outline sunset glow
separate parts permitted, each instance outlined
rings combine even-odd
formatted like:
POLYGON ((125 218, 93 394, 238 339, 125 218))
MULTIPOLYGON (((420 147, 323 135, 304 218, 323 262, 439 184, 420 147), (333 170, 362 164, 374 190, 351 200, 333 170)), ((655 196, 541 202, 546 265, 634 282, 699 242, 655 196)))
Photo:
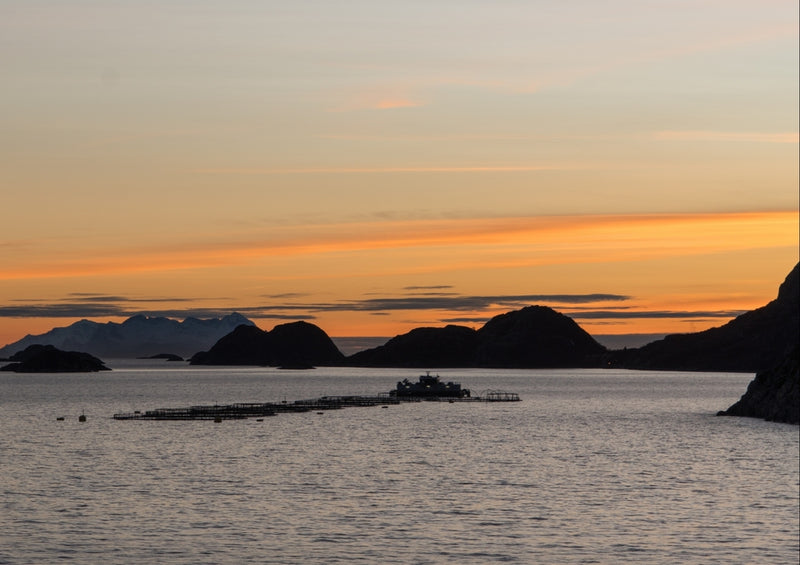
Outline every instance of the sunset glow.
POLYGON ((454 323, 477 327, 494 315, 531 304, 545 304, 571 316, 591 334, 666 333, 703 330, 770 301, 798 258, 798 8, 796 2, 709 2, 680 5, 523 3, 467 3, 454 13, 443 3, 350 3, 347 7, 201 2, 203 7, 170 1, 146 6, 133 2, 30 3, 13 0, 0 6, 5 118, 0 137, 4 219, 0 242, 0 345, 84 318, 119 321, 133 314, 212 317, 238 310, 265 328, 296 319, 309 319, 333 336, 392 336, 416 327, 454 323))

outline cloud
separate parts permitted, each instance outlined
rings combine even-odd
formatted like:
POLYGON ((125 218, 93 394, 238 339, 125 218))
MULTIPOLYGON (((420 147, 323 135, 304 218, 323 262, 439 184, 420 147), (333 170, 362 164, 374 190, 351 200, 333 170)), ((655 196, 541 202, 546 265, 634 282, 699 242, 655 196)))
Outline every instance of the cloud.
POLYGON ((595 325, 623 320, 668 319, 689 321, 731 319, 746 312, 742 310, 662 310, 642 309, 625 303, 633 299, 629 295, 602 293, 570 294, 530 294, 464 295, 456 293, 416 293, 420 289, 450 289, 452 285, 405 286, 406 296, 389 296, 327 302, 304 301, 305 293, 289 293, 264 296, 271 301, 266 304, 239 305, 234 307, 157 307, 168 302, 181 303, 214 299, 128 297, 97 293, 70 293, 65 299, 48 302, 28 301, 20 304, 0 306, 0 318, 40 318, 91 319, 127 318, 138 314, 176 319, 192 317, 203 319, 223 317, 235 311, 252 319, 285 321, 316 320, 321 314, 336 313, 359 313, 383 317, 399 312, 430 312, 442 324, 455 324, 481 326, 501 311, 513 311, 535 304, 549 306, 577 321, 592 320, 595 325))
POLYGON ((196 174, 223 175, 287 175, 310 174, 385 174, 408 173, 471 173, 526 172, 572 170, 586 168, 581 166, 561 165, 534 165, 530 164, 512 165, 496 165, 489 164, 473 166, 412 166, 402 167, 394 166, 372 167, 318 167, 296 168, 210 168, 194 169, 189 172, 196 174))
POLYGON ((798 144, 800 140, 800 134, 796 132, 734 132, 699 130, 668 130, 655 132, 653 135, 655 139, 669 141, 714 141, 765 143, 798 144))
POLYGON ((622 295, 604 294, 558 295, 532 295, 462 296, 441 295, 429 296, 415 296, 395 298, 379 298, 348 302, 328 304, 309 308, 319 311, 376 311, 421 310, 475 311, 500 306, 512 308, 517 308, 532 304, 545 302, 565 304, 608 301, 627 300, 631 297, 622 295))
POLYGON ((188 317, 203 318, 220 318, 230 314, 235 311, 250 317, 260 317, 291 320, 303 320, 314 319, 315 315, 295 312, 288 314, 269 310, 261 307, 227 308, 170 308, 160 309, 130 308, 120 304, 90 304, 79 302, 80 303, 23 304, 16 306, 0 306, 0 318, 126 318, 136 315, 142 315, 180 319, 184 319, 188 317))
POLYGON ((51 304, 23 304, 16 306, 0 306, 0 318, 85 318, 128 317, 128 310, 115 304, 90 304, 79 302, 77 303, 51 304))
POLYGON ((162 273, 198 269, 208 270, 255 264, 284 263, 317 257, 317 271, 308 275, 320 278, 345 278, 407 273, 523 268, 538 265, 573 262, 613 262, 716 253, 737 250, 788 246, 796 242, 798 215, 796 210, 778 212, 510 217, 449 218, 348 222, 263 227, 231 240, 201 239, 124 249, 103 244, 91 253, 78 249, 65 249, 57 253, 23 256, 17 264, 9 264, 0 273, 0 281, 120 274, 162 273), (391 251, 416 255, 413 263, 385 262, 391 251), (322 261, 346 255, 361 261, 322 261))
POLYGON ((90 293, 68 293, 69 299, 90 303, 94 302, 101 303, 146 303, 161 302, 165 303, 184 302, 191 302, 195 300, 191 298, 169 297, 155 298, 134 298, 112 295, 102 295, 90 293))
POLYGON ((489 321, 492 318, 488 316, 481 316, 477 317, 458 317, 444 318, 440 321, 447 324, 468 325, 482 325, 489 321))
POLYGON ((745 310, 724 310, 676 311, 650 310, 604 310, 600 311, 589 311, 567 312, 570 317, 576 319, 669 319, 722 318, 729 319, 734 318, 746 312, 745 310))
MULTIPOLYGON (((275 303, 232 308, 240 313, 255 317, 280 318, 313 318, 315 313, 330 312, 379 312, 386 313, 394 311, 474 311, 497 307, 518 308, 535 303, 575 304, 630 300, 629 296, 613 294, 537 294, 474 296, 440 293, 394 297, 370 298, 359 300, 327 302, 294 302, 303 294, 289 293, 269 296, 275 303)), ((43 304, 35 302, 10 306, 0 306, 0 317, 16 317, 20 318, 39 317, 125 317, 141 313, 171 317, 217 317, 230 313, 232 309, 212 308, 142 309, 139 304, 170 302, 174 299, 160 298, 131 298, 107 295, 81 295, 75 300, 75 294, 71 294, 68 299, 43 304)), ((174 302, 198 301, 198 299, 178 298, 174 302)), ((428 288, 449 288, 445 284, 428 288)))
MULTIPOLYGON (((372 111, 377 110, 381 111, 414 108, 426 106, 430 104, 421 93, 410 94, 409 89, 401 86, 375 85, 374 87, 358 92, 353 92, 343 95, 342 99, 328 107, 328 111, 336 113, 345 112, 372 111)), ((411 90, 419 90, 412 86, 411 90)))
POLYGON ((402 97, 398 97, 396 98, 385 98, 380 100, 374 104, 373 108, 378 109, 391 109, 417 107, 424 106, 425 103, 402 97))

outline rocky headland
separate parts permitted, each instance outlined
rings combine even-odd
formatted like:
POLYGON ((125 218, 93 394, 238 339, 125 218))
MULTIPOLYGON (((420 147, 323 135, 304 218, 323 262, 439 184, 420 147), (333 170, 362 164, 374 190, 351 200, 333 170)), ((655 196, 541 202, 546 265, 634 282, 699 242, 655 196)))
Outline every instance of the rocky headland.
POLYGON ((652 370, 757 372, 769 369, 780 363, 800 341, 800 279, 797 264, 780 286, 777 298, 766 305, 741 315, 722 326, 695 333, 670 335, 639 348, 610 352, 606 365, 611 367, 652 370))
POLYGON ((792 352, 784 359, 782 363, 771 369, 759 372, 750 384, 741 399, 726 410, 718 413, 718 415, 761 418, 771 421, 795 424, 800 424, 800 367, 798 363, 798 353, 800 349, 797 345, 792 352))
POLYGON ((110 370, 101 360, 87 353, 72 351, 62 351, 51 345, 34 344, 29 346, 23 350, 9 357, 10 364, 0 367, 0 370, 24 373, 44 373, 93 372, 110 370))

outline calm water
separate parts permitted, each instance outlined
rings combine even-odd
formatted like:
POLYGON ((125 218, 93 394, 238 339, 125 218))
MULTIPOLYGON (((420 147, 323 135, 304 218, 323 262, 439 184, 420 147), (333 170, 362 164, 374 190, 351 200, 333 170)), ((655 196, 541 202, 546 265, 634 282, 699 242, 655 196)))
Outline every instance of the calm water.
POLYGON ((20 375, 0 373, 0 563, 373 563, 424 564, 547 563, 798 563, 798 427, 713 415, 739 398, 753 375, 587 371, 440 371, 443 378, 456 380, 476 392, 491 388, 519 392, 523 402, 503 404, 424 403, 281 415, 263 420, 212 422, 113 421, 114 412, 215 403, 280 401, 340 394, 370 394, 388 390, 402 377, 416 378, 415 371, 320 369, 301 373, 262 369, 200 369, 160 362, 111 362, 114 372, 88 375, 20 375), (84 411, 89 421, 77 422, 84 411))

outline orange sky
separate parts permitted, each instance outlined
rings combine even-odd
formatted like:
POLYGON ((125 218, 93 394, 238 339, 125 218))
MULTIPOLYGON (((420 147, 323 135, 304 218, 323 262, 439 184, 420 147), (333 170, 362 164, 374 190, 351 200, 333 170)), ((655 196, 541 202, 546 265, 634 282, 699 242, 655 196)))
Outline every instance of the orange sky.
POLYGON ((702 330, 769 301, 798 258, 798 3, 696 2, 665 6, 638 2, 465 3, 456 14, 445 3, 353 2, 345 6, 256 4, 246 1, 73 3, 9 1, 0 6, 5 118, 0 133, 0 181, 4 214, 0 237, 0 345, 84 318, 119 321, 137 312, 180 318, 242 312, 267 329, 283 321, 307 318, 334 336, 395 335, 417 326, 456 323, 477 327, 492 315, 534 303, 551 305, 594 334, 662 333, 702 330))
POLYGON ((797 248, 785 242, 798 239, 798 212, 760 212, 716 214, 659 214, 628 216, 579 216, 389 221, 315 226, 267 228, 226 241, 181 241, 125 248, 95 243, 91 253, 55 251, 25 258, 15 270, 4 270, 0 283, 6 288, 16 288, 16 300, 9 304, 8 342, 20 331, 36 333, 81 317, 119 320, 138 311, 178 316, 183 309, 194 315, 216 315, 237 309, 267 328, 287 319, 309 318, 333 335, 396 335, 417 326, 459 323, 477 327, 490 316, 533 303, 544 303, 573 316, 590 333, 653 333, 691 331, 723 323, 738 313, 762 305, 775 296, 779 284, 797 260, 797 248), (26 308, 43 310, 36 318, 13 316, 13 310, 26 308), (45 315, 48 310, 59 312, 65 320, 45 315), (117 288, 118 294, 101 293, 101 288, 117 288), (164 289, 180 288, 182 293, 166 294, 164 289), (92 316, 92 307, 107 315, 92 316), (41 317, 38 329, 30 322, 41 317))

